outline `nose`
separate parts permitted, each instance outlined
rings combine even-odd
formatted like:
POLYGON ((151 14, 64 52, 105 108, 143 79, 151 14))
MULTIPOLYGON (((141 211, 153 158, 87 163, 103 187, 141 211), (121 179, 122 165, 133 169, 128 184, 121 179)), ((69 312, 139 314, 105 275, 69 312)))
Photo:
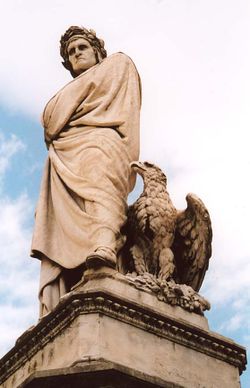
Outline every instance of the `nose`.
POLYGON ((75 56, 78 57, 81 53, 82 51, 77 47, 76 46, 75 52, 75 56))

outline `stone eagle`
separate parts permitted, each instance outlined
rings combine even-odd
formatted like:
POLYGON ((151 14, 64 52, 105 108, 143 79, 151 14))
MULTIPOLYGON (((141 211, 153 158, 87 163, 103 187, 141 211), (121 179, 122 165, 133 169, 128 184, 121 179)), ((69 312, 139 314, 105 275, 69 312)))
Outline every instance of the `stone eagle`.
POLYGON ((184 284, 191 287, 194 291, 199 291, 207 268, 211 254, 212 228, 209 214, 203 202, 194 194, 186 195, 187 208, 182 211, 176 210, 166 189, 167 178, 160 168, 148 162, 132 162, 131 168, 142 176, 144 183, 144 188, 142 193, 135 203, 129 207, 127 221, 122 232, 128 237, 125 246, 125 256, 129 258, 126 270, 139 276, 148 273, 163 281, 173 281, 177 284, 184 284))

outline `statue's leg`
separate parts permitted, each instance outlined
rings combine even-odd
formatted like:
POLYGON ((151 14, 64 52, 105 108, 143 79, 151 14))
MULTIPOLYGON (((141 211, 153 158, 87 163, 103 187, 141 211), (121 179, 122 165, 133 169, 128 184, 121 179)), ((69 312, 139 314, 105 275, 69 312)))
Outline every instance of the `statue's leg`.
POLYGON ((63 275, 62 267, 61 267, 44 256, 41 261, 40 284, 39 290, 40 310, 40 318, 41 318, 51 312, 56 306, 59 302, 60 297, 67 292, 65 282, 63 275))
POLYGON ((104 265, 114 268, 116 267, 117 257, 116 255, 121 246, 123 242, 119 232, 115 234, 115 230, 118 229, 116 225, 116 220, 114 220, 114 223, 111 228, 113 215, 112 213, 112 209, 107 209, 101 204, 94 202, 86 201, 85 206, 86 212, 97 218, 103 222, 99 225, 94 232, 92 237, 94 244, 94 248, 92 253, 88 256, 86 260, 86 264, 88 268, 96 267, 104 265))

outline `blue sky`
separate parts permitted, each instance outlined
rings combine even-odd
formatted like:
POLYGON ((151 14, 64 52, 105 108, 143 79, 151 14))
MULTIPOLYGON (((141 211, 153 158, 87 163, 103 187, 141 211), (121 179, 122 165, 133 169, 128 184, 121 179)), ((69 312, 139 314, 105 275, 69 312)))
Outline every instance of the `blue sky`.
MULTIPOLYGON (((250 186, 249 179, 250 157, 249 147, 250 105, 250 4, 248 0, 162 0, 114 1, 56 0, 52 1, 10 0, 0 3, 1 60, 0 65, 0 211, 1 219, 0 232, 1 262, 0 281, 0 355, 4 354, 14 343, 17 336, 37 321, 38 313, 37 293, 39 274, 39 263, 29 257, 33 218, 46 151, 40 119, 43 108, 47 100, 70 79, 60 62, 58 43, 60 36, 68 26, 77 24, 92 28, 104 39, 109 54, 119 51, 127 52, 135 62, 141 76, 143 88, 143 102, 141 118, 141 160, 148 160, 156 163, 166 172, 169 182, 169 191, 177 209, 185 208, 185 195, 189 192, 194 192, 204 200, 210 212, 214 230, 213 253, 208 271, 201 293, 211 301, 212 309, 207 314, 210 328, 248 347, 250 343, 250 251, 249 244, 250 186)), ((245 372, 241 379, 243 388, 250 386, 250 372, 245 372)), ((139 181, 136 193, 142 188, 139 181)))

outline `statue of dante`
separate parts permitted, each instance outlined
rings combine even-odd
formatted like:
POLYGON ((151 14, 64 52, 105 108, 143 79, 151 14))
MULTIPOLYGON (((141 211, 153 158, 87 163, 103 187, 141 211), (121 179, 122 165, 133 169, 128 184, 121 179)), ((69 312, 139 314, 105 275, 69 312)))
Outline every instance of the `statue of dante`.
POLYGON ((64 60, 63 64, 75 78, 59 91, 46 105, 43 116, 43 124, 45 132, 45 139, 48 149, 48 158, 45 166, 36 213, 31 255, 41 260, 41 270, 39 296, 40 302, 40 316, 47 314, 57 305, 60 297, 67 292, 81 277, 85 269, 103 265, 115 268, 117 258, 116 253, 124 243, 119 230, 126 220, 126 203, 128 194, 134 188, 135 178, 130 167, 130 162, 139 158, 139 116, 141 95, 139 75, 131 59, 123 53, 117 53, 108 57, 102 40, 98 38, 93 30, 73 26, 69 28, 61 38, 60 45, 60 53, 64 60))

